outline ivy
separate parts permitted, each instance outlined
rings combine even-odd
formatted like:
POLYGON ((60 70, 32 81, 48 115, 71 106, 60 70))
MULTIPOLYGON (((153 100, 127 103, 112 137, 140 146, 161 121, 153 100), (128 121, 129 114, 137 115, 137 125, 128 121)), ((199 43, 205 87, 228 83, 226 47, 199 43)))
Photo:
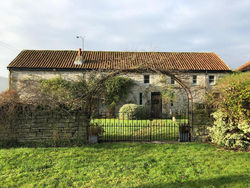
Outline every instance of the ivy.
POLYGON ((111 106, 115 105, 127 96, 130 91, 131 87, 134 85, 133 81, 129 78, 118 76, 116 76, 108 80, 106 80, 105 85, 105 104, 109 106, 111 105, 111 106))

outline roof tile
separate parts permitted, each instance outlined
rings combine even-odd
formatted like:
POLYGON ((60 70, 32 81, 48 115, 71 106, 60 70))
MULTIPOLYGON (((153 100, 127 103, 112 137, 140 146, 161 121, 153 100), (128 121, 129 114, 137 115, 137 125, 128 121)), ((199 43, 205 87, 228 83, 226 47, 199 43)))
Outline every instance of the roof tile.
POLYGON ((245 71, 250 70, 250 61, 248 61, 248 62, 237 68, 236 71, 245 71))
POLYGON ((123 52, 115 51, 117 52, 107 51, 83 51, 83 57, 85 61, 82 65, 75 65, 74 62, 77 55, 77 51, 69 50, 24 50, 9 64, 8 68, 25 68, 46 69, 50 68, 57 69, 125 69, 131 69, 135 67, 139 67, 143 64, 145 66, 149 68, 154 68, 164 70, 220 70, 227 71, 231 69, 219 58, 217 54, 213 53, 201 52, 123 52))

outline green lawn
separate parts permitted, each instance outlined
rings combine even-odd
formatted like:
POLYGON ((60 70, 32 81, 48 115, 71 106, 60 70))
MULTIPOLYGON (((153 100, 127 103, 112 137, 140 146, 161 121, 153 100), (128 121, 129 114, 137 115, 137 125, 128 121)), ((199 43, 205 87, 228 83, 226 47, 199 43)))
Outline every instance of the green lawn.
POLYGON ((187 123, 187 119, 178 119, 175 121, 173 121, 169 119, 156 119, 149 121, 151 120, 131 120, 111 119, 94 119, 90 122, 95 123, 103 127, 104 131, 104 132, 101 136, 105 141, 114 140, 126 141, 129 140, 165 140, 178 140, 179 134, 179 125, 182 123, 187 123))
POLYGON ((221 150, 209 144, 191 143, 158 144, 146 143, 107 143, 90 146, 67 148, 22 148, 0 149, 0 187, 245 187, 250 187, 250 157, 248 152, 238 152, 221 150))

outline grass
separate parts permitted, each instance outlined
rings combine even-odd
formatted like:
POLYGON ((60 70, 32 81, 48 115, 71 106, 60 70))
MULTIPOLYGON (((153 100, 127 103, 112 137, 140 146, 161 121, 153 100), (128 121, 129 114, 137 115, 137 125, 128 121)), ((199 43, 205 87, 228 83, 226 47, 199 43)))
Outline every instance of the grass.
POLYGON ((245 152, 238 152, 221 150, 209 144, 191 143, 158 144, 146 143, 107 143, 90 146, 67 148, 22 148, 0 149, 0 187, 245 187, 250 187, 250 162, 249 153, 245 152))
POLYGON ((149 121, 151 120, 130 120, 110 119, 94 119, 93 118, 92 123, 96 123, 104 128, 104 132, 101 136, 102 139, 106 141, 117 140, 123 141, 134 140, 170 140, 178 140, 179 134, 179 125, 182 123, 187 123, 187 119, 178 119, 175 121, 173 121, 169 119, 156 119, 149 121))

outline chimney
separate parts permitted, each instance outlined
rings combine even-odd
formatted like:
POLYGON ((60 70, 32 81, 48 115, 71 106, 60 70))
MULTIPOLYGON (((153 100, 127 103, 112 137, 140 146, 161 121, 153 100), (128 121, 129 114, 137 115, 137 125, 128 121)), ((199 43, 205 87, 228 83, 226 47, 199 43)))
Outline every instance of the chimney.
POLYGON ((82 65, 84 62, 83 56, 82 55, 82 51, 80 47, 78 50, 78 52, 76 58, 74 62, 75 65, 82 65))
POLYGON ((82 55, 82 51, 80 47, 78 50, 78 56, 81 56, 82 55))

